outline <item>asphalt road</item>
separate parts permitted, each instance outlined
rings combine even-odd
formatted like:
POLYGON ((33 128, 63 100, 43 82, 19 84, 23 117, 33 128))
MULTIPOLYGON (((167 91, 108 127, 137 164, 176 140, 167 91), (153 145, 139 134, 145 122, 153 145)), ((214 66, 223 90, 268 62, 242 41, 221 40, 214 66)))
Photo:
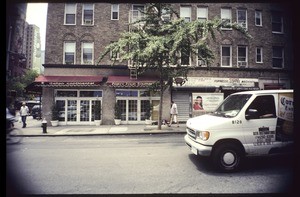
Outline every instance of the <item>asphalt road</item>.
POLYGON ((289 156, 264 157, 247 159, 246 164, 238 173, 220 173, 215 171, 211 164, 209 159, 193 155, 184 143, 183 134, 164 134, 166 135, 112 136, 57 137, 26 137, 21 144, 7 146, 7 171, 9 175, 7 191, 12 194, 18 191, 25 194, 162 194, 189 194, 228 193, 284 193, 290 191, 293 182, 293 159, 289 156))

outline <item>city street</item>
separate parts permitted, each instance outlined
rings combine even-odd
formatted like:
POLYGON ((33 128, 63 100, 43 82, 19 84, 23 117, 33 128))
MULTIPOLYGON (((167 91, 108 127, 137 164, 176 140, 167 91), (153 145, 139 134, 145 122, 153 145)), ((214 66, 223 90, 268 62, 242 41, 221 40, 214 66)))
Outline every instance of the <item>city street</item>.
POLYGON ((21 144, 7 146, 7 170, 9 174, 9 192, 16 191, 16 188, 21 188, 20 191, 26 194, 138 194, 177 193, 186 194, 195 193, 199 194, 214 193, 280 193, 289 191, 292 184, 293 174, 293 160, 288 156, 281 156, 262 158, 255 158, 247 159, 247 164, 237 173, 220 173, 215 171, 207 158, 198 157, 192 154, 185 144, 183 138, 184 134, 159 134, 157 135, 134 135, 100 136, 36 137, 26 137, 21 144))

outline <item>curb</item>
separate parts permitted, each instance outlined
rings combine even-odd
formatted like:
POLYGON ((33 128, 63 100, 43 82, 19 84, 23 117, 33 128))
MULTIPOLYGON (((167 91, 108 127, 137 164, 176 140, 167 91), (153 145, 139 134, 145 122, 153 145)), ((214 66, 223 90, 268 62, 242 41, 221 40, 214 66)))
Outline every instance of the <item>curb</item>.
POLYGON ((84 133, 80 134, 47 134, 49 133, 41 134, 30 134, 32 135, 24 134, 21 136, 25 137, 59 137, 76 136, 104 136, 121 135, 151 135, 164 134, 162 135, 171 134, 185 134, 185 132, 179 131, 176 131, 172 132, 147 132, 133 133, 127 132, 129 133, 100 133, 88 134, 84 133))

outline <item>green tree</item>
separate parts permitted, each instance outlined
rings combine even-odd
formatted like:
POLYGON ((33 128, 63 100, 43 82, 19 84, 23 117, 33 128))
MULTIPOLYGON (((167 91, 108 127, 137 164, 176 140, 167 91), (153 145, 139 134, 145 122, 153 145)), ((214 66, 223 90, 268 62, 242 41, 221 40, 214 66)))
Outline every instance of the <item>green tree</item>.
MULTIPOLYGON (((172 8, 171 4, 158 3, 147 4, 147 8, 143 11, 144 17, 131 24, 131 27, 139 27, 133 28, 128 32, 123 32, 118 40, 106 46, 105 50, 100 56, 98 63, 110 52, 114 54, 119 53, 120 61, 129 60, 132 62, 132 66, 136 67, 139 74, 143 73, 150 70, 159 73, 159 80, 150 87, 160 92, 160 102, 161 104, 164 96, 164 91, 172 85, 174 78, 181 77, 186 79, 188 71, 196 67, 196 65, 182 66, 181 59, 184 55, 191 56, 191 58, 199 56, 199 58, 206 61, 209 65, 215 57, 208 44, 211 40, 215 41, 216 33, 221 33, 221 26, 229 27, 240 32, 249 38, 251 37, 243 28, 236 24, 226 24, 226 21, 216 18, 212 20, 186 22, 180 18, 178 13, 172 8), (168 20, 166 16, 170 16, 172 20, 168 20)), ((161 129, 162 115, 162 105, 159 105, 159 112, 158 129, 161 129)))
POLYGON ((34 82, 35 79, 38 75, 37 71, 33 70, 27 70, 23 76, 21 77, 15 77, 8 80, 6 85, 7 91, 12 90, 16 91, 17 98, 18 97, 25 97, 24 93, 25 87, 29 85, 30 83, 34 82))

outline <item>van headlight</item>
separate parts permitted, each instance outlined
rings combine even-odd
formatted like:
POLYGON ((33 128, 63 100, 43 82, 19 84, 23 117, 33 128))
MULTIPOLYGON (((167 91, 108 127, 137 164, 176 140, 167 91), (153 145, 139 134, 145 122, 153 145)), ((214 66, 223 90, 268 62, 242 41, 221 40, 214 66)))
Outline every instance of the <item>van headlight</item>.
POLYGON ((196 140, 198 138, 205 141, 209 139, 210 133, 207 131, 196 131, 196 140))

